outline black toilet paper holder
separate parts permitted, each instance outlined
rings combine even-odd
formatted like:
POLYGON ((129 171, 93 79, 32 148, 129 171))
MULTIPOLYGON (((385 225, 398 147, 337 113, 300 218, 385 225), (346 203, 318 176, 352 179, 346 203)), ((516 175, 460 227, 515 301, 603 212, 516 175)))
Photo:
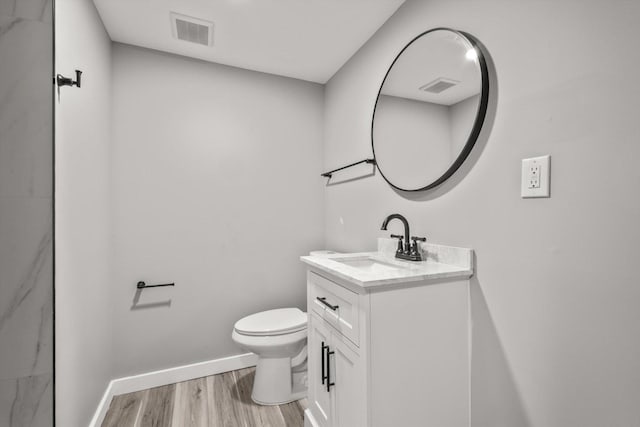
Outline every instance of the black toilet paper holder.
POLYGON ((139 281, 136 286, 138 290, 139 289, 142 289, 158 287, 175 286, 175 283, 158 284, 154 285, 148 285, 143 281, 139 281))

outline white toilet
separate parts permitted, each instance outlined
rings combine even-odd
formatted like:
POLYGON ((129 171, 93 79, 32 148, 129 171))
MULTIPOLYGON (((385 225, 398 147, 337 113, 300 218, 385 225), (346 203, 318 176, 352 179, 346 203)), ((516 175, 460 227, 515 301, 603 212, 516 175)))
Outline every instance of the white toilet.
MULTIPOLYGON (((277 405, 291 402, 306 397, 307 391, 307 314, 296 308, 283 308, 256 313, 243 318, 236 322, 232 335, 232 339, 243 348, 258 355, 256 370, 252 394, 252 400, 258 404, 267 405, 277 405)), ((310 251, 311 256, 325 257, 338 253, 330 250, 310 251)))
POLYGON ((243 348, 258 355, 254 384, 251 397, 254 402, 264 405, 278 405, 294 401, 305 397, 307 389, 306 366, 307 314, 296 308, 283 308, 256 313, 243 318, 236 322, 232 335, 232 339, 243 348))

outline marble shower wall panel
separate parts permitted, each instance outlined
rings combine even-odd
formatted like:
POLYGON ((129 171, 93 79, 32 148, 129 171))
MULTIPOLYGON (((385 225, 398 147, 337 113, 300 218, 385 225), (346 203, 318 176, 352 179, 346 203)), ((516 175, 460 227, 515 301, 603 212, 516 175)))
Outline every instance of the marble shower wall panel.
POLYGON ((0 426, 5 427, 43 427, 53 425, 51 405, 51 399, 53 391, 52 374, 48 374, 9 380, 0 380, 0 426))
POLYGON ((52 178, 52 150, 51 137, 52 133, 51 106, 51 45, 49 41, 51 36, 51 25, 40 22, 0 16, 0 106, 0 197, 42 197, 51 198, 52 178))
POLYGON ((0 0, 0 16, 14 17, 23 19, 48 23, 52 23, 52 0, 0 0))
POLYGON ((14 378, 51 372, 52 344, 52 313, 51 306, 52 298, 51 273, 52 269, 51 202, 47 199, 23 198, 0 198, 0 375, 0 379, 14 378))
POLYGON ((44 427, 53 425, 53 275, 52 166, 53 146, 52 68, 53 61, 52 0, 0 0, 0 117, 0 427, 44 427))

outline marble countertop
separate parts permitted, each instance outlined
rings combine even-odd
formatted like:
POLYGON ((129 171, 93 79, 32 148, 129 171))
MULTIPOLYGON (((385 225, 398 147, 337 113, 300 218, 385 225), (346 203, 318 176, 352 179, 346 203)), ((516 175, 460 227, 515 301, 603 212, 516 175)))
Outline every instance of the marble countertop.
POLYGON ((396 241, 392 239, 380 238, 378 242, 378 251, 342 254, 334 254, 326 256, 301 256, 301 260, 312 268, 338 277, 365 290, 378 289, 386 287, 393 287, 418 281, 428 281, 457 278, 466 279, 473 275, 473 250, 465 248, 459 248, 425 243, 421 245, 421 249, 424 261, 416 262, 402 260, 395 258, 395 249, 396 241), (371 260, 383 264, 370 269, 363 269, 347 264, 360 261, 371 260))

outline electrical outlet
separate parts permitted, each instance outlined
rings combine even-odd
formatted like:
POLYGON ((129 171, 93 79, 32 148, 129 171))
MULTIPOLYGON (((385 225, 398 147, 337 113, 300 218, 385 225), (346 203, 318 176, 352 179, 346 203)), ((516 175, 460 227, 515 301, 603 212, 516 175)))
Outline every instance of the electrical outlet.
POLYGON ((521 197, 526 198, 531 198, 550 197, 550 155, 526 159, 522 159, 521 193, 521 197))
POLYGON ((527 181, 528 183, 528 189, 540 188, 540 164, 534 163, 529 165, 527 181))

